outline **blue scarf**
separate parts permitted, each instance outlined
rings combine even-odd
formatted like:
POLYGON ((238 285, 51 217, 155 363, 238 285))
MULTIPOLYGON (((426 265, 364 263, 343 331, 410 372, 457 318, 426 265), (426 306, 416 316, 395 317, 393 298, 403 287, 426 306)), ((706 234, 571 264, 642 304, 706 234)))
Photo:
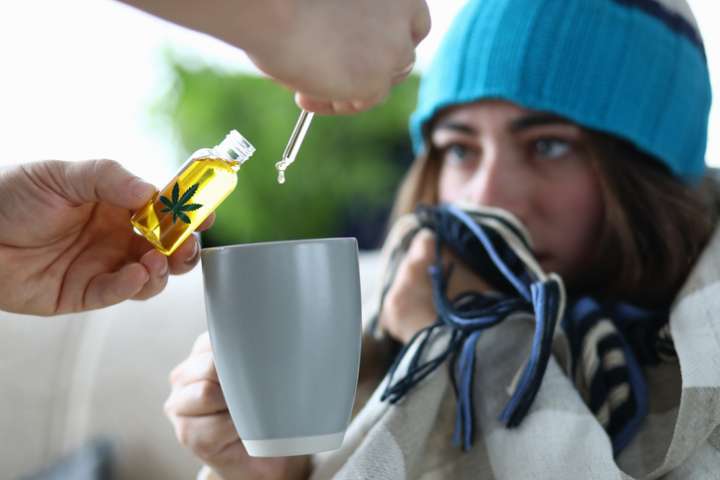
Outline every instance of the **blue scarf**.
POLYGON ((473 396, 476 345, 483 331, 506 320, 513 314, 524 312, 534 314, 535 331, 528 359, 508 401, 498 417, 507 428, 517 427, 527 414, 540 387, 551 353, 554 335, 560 333, 568 339, 571 377, 586 403, 610 436, 616 456, 632 440, 647 412, 647 388, 640 365, 658 363, 662 356, 672 357, 674 353, 667 326, 668 311, 651 312, 623 303, 603 304, 589 297, 566 300, 562 280, 557 275, 544 273, 533 257, 527 236, 513 216, 494 209, 464 210, 452 205, 442 205, 437 207, 420 206, 416 212, 419 227, 407 233, 391 256, 391 270, 396 267, 415 234, 424 227, 434 231, 436 238, 436 262, 430 269, 434 304, 438 315, 435 323, 421 330, 403 347, 390 368, 386 387, 380 399, 395 404, 416 385, 447 360, 456 398, 456 419, 453 443, 467 450, 472 446, 474 421, 473 396), (453 265, 444 270, 442 260, 443 246, 454 252, 477 274, 498 290, 492 293, 466 292, 451 300, 446 293, 453 265), (439 332, 449 332, 447 347, 431 358, 426 358, 428 348, 439 332), (396 378, 397 367, 409 354, 408 365, 403 378, 396 378))

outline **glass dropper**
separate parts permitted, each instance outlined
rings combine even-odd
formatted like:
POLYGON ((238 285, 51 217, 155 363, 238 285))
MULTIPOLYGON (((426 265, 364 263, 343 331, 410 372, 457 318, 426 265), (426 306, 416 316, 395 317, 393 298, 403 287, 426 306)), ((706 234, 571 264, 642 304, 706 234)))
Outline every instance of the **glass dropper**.
POLYGON ((292 132, 287 145, 282 155, 282 159, 274 165, 278 173, 277 181, 282 185, 285 181, 285 171, 289 165, 293 163, 295 159, 309 127, 314 113, 302 109, 300 115, 292 132))

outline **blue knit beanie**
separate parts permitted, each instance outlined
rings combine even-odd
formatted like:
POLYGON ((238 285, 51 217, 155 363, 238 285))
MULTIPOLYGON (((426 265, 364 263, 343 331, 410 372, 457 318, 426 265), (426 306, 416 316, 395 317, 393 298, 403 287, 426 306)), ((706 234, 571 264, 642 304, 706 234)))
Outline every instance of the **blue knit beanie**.
POLYGON ((417 108, 410 120, 410 129, 416 154, 423 150, 425 128, 434 115, 444 107, 491 98, 503 99, 531 109, 555 113, 585 127, 609 133, 628 141, 665 164, 677 177, 693 182, 704 174, 708 118, 711 102, 711 89, 704 47, 694 18, 685 0, 470 0, 453 22, 421 84, 417 108))

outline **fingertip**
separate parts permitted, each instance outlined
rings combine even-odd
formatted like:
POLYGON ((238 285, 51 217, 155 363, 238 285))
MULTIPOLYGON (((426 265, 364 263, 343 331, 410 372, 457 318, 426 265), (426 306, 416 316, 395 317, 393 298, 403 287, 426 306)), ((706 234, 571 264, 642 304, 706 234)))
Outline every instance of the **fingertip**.
POLYGON ((318 114, 323 114, 328 115, 334 113, 331 102, 311 97, 298 92, 295 95, 295 101, 299 108, 318 114))
POLYGON ((209 331, 205 331, 196 338, 191 349, 192 352, 199 352, 212 351, 210 339, 209 335, 209 331))
POLYGON ((295 92, 294 98, 296 105, 301 109, 313 112, 315 112, 314 105, 316 101, 305 95, 299 92, 295 92))
POLYGON ((147 270, 148 274, 155 277, 162 277, 168 273, 168 262, 167 257, 155 249, 151 249, 141 257, 140 262, 147 270))
POLYGON ((145 181, 138 177, 131 178, 130 191, 132 195, 136 200, 144 202, 148 200, 153 196, 156 191, 155 186, 145 181))
POLYGON ((414 16, 412 20, 411 30, 411 34, 414 45, 417 46, 421 41, 427 37, 431 30, 432 26, 432 17, 428 6, 426 2, 422 1, 419 9, 414 16))
POLYGON ((118 296, 126 298, 131 298, 143 289, 150 280, 150 273, 145 266, 139 263, 132 263, 125 266, 124 270, 125 276, 127 279, 127 290, 124 292, 118 292, 118 296))
POLYGON ((359 111, 356 109, 354 101, 346 100, 341 101, 335 101, 331 102, 334 114, 341 115, 346 115, 356 113, 359 111))
POLYGON ((150 279, 150 273, 144 265, 136 262, 125 266, 121 271, 121 272, 130 285, 134 284, 137 286, 134 292, 132 286, 128 290, 130 293, 126 296, 130 297, 140 291, 143 287, 150 279))
POLYGON ((200 249, 199 236, 195 234, 187 238, 179 248, 168 258, 171 272, 174 275, 178 275, 183 274, 193 269, 198 263, 200 255, 200 249))
POLYGON ((167 285, 169 277, 169 267, 167 257, 157 252, 154 253, 148 252, 141 259, 141 263, 147 270, 149 274, 149 279, 143 286, 132 298, 135 300, 146 300, 160 293, 167 285))
POLYGON ((190 241, 189 252, 185 257, 184 262, 186 265, 193 266, 197 263, 199 256, 200 250, 200 246, 199 239, 195 236, 193 236, 190 241))
POLYGON ((295 97, 296 104, 302 109, 319 114, 330 115, 348 115, 363 112, 375 106, 384 99, 389 91, 389 85, 386 90, 364 99, 344 100, 323 100, 307 96, 298 92, 295 97))
POLYGON ((435 237, 434 233, 427 229, 422 229, 417 233, 410 246, 408 253, 408 257, 417 261, 424 260, 434 260, 435 254, 435 237))
POLYGON ((410 63, 406 65, 403 69, 395 74, 392 79, 391 83, 394 85, 398 84, 405 80, 412 72, 414 68, 415 64, 414 58, 410 63))
POLYGON ((422 228, 416 233, 414 241, 413 239, 413 244, 423 245, 427 245, 433 243, 434 243, 435 235, 432 231, 426 228, 422 228))
POLYGON ((216 219, 216 214, 213 212, 207 219, 203 221, 203 223, 198 227, 196 231, 200 232, 205 231, 209 229, 213 226, 216 219))
POLYGON ((305 96, 299 92, 295 92, 294 95, 294 100, 297 106, 301 108, 305 108, 303 106, 305 96))
POLYGON ((130 172, 119 162, 115 160, 103 159, 86 162, 80 166, 77 181, 83 181, 84 201, 101 201, 125 208, 134 209, 142 207, 156 192, 155 186, 130 172))
POLYGON ((386 95, 377 95, 369 99, 356 100, 352 101, 352 105, 356 112, 363 112, 369 110, 377 105, 384 99, 386 95))

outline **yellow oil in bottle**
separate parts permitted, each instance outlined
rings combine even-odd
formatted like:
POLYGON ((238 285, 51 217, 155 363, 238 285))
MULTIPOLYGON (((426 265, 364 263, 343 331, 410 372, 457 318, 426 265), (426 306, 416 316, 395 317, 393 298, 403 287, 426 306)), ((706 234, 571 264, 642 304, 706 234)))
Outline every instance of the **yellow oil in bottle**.
POLYGON ((166 255, 172 254, 222 202, 234 189, 237 183, 237 172, 240 165, 239 161, 208 157, 200 157, 189 161, 163 190, 155 194, 151 201, 132 216, 131 223, 136 232, 142 235, 162 253, 166 255))
POLYGON ((214 147, 201 149, 195 152, 186 162, 167 186, 153 196, 147 204, 133 214, 130 221, 135 232, 145 237, 157 250, 166 255, 171 255, 207 218, 237 186, 237 172, 241 166, 255 152, 255 148, 237 130, 231 130, 222 142, 214 147))

